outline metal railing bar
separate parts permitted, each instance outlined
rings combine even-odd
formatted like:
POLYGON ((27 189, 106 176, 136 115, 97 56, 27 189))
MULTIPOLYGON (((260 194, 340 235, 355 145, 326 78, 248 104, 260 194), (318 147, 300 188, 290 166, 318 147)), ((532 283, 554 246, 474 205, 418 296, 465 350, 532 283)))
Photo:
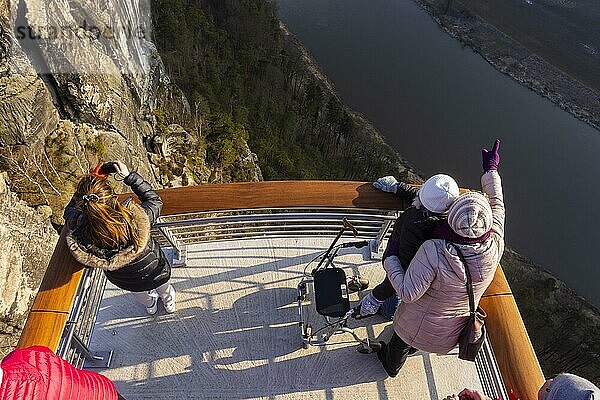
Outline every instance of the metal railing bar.
POLYGON ((162 227, 158 228, 158 230, 164 237, 175 251, 178 259, 179 254, 179 250, 176 243, 176 239, 175 239, 170 231, 170 228, 166 227, 162 227))
POLYGON ((85 329, 84 328, 86 319, 89 318, 90 309, 94 301, 96 301, 97 295, 97 290, 93 290, 96 286, 97 274, 98 270, 92 270, 90 277, 90 288, 89 293, 85 302, 83 309, 78 318, 77 327, 75 333, 79 338, 83 340, 84 338, 85 329))
POLYGON ((489 376, 487 372, 487 367, 484 362, 480 360, 478 356, 479 360, 476 362, 477 366, 477 370, 481 384, 482 387, 485 394, 489 396, 493 396, 493 391, 489 380, 489 376))
POLYGON ((156 238, 154 238, 157 242, 160 247, 165 248, 170 248, 172 247, 170 243, 169 242, 165 242, 161 241, 156 238))
MULTIPOLYGON (((336 231, 326 232, 319 234, 313 231, 272 231, 270 232, 260 232, 256 234, 240 234, 218 235, 197 236, 188 238, 180 238, 182 244, 188 244, 195 239, 201 241, 217 240, 222 239, 261 238, 262 237, 266 238, 270 238, 276 235, 280 235, 280 237, 307 236, 309 235, 317 237, 325 237, 334 236, 336 231)), ((360 232, 357 238, 373 239, 376 235, 361 235, 360 232)), ((354 237, 349 233, 343 235, 343 237, 354 237)))
POLYGON ((94 292, 94 296, 91 302, 89 303, 88 312, 86 319, 84 319, 83 335, 78 335, 85 345, 88 346, 91 339, 94 324, 97 318, 97 312, 98 312, 103 295, 103 292, 106 280, 104 273, 99 270, 95 270, 96 275, 94 278, 94 283, 97 288, 94 292))
MULTIPOLYGON (((258 233, 255 235, 248 234, 246 235, 242 234, 226 235, 214 235, 206 236, 200 235, 183 239, 182 239, 182 245, 186 245, 193 244, 194 239, 204 242, 208 240, 221 240, 229 238, 236 239, 264 237, 265 238, 281 238, 300 237, 304 238, 307 236, 313 236, 316 238, 335 236, 335 232, 321 232, 317 234, 313 231, 285 231, 268 234, 263 232, 258 233)), ((363 235, 359 234, 356 238, 362 238, 360 239, 370 240, 374 239, 374 235, 363 235)), ((344 234, 343 238, 351 238, 355 236, 350 234, 344 234)), ((386 235, 386 239, 389 239, 390 235, 386 235)))
POLYGON ((86 268, 83 273, 77 290, 72 308, 67 321, 66 336, 64 331, 59 346, 59 351, 56 352, 60 357, 65 358, 70 348, 70 344, 73 336, 77 319, 83 305, 85 293, 89 289, 90 283, 89 284, 90 269, 86 268))
POLYGON ((364 219, 379 220, 394 220, 395 216, 383 215, 375 216, 371 214, 356 214, 352 215, 344 214, 321 214, 317 213, 305 214, 295 214, 289 213, 287 214, 257 214, 235 215, 229 215, 216 217, 200 218, 177 220, 178 221, 160 222, 155 224, 154 228, 194 225, 199 225, 211 223, 215 223, 219 224, 223 222, 232 221, 254 221, 264 219, 273 220, 306 219, 315 218, 315 215, 318 215, 320 219, 340 219, 347 218, 352 221, 352 217, 359 217, 364 219))
POLYGON ((484 349, 489 367, 490 367, 491 371, 492 380, 495 384, 496 396, 502 398, 508 398, 508 394, 498 366, 492 346, 487 337, 484 345, 484 349))
POLYGON ((73 344, 73 340, 78 340, 87 347, 91 341, 93 329, 101 303, 105 287, 107 281, 103 271, 95 269, 87 269, 86 284, 88 288, 85 292, 85 300, 81 302, 82 306, 75 310, 77 314, 74 332, 64 342, 66 357, 71 364, 79 368, 83 366, 86 360, 85 355, 78 351, 78 346, 73 344))
POLYGON ((333 210, 338 211, 342 211, 349 214, 365 213, 370 215, 374 215, 378 214, 385 215, 391 211, 396 211, 401 212, 404 210, 388 209, 352 208, 353 207, 330 207, 319 206, 315 207, 279 207, 267 208, 267 207, 243 209, 233 209, 213 211, 208 211, 174 214, 163 216, 160 217, 160 222, 170 222, 178 220, 183 217, 222 214, 247 214, 265 212, 286 214, 290 211, 296 212, 299 211, 304 211, 312 213, 321 213, 324 211, 328 212, 333 210))
POLYGON ((389 219, 383 222, 377 235, 375 239, 374 245, 374 249, 371 249, 378 253, 379 251, 382 243, 384 238, 385 238, 390 228, 394 223, 397 218, 396 213, 391 213, 390 216, 393 216, 393 219, 389 219))
MULTIPOLYGON (((87 280, 88 278, 88 289, 81 303, 82 305, 78 313, 74 317, 76 322, 74 324, 74 329, 72 337, 81 337, 82 333, 84 333, 84 328, 83 328, 86 318, 88 318, 90 303, 94 299, 95 293, 95 280, 97 275, 97 271, 92 269, 88 269, 87 280)), ((75 358, 78 357, 77 352, 73 347, 71 342, 67 343, 67 344, 71 350, 70 362, 73 363, 75 358)))
MULTIPOLYGON (((241 227, 234 227, 219 229, 194 230, 181 232, 176 235, 178 239, 184 238, 188 235, 192 235, 202 233, 223 233, 230 232, 234 233, 249 232, 268 232, 269 230, 273 230, 287 228, 286 231, 301 230, 312 230, 317 233, 320 231, 329 231, 336 232, 340 230, 339 226, 315 225, 299 225, 295 226, 279 225, 259 225, 261 226, 241 227)), ((377 234, 380 230, 380 226, 370 227, 355 226, 358 232, 373 233, 377 234)))
POLYGON ((81 356, 76 350, 76 349, 71 347, 70 350, 70 356, 69 363, 74 366, 78 368, 79 368, 81 363, 82 363, 81 356))
POLYGON ((80 335, 85 332, 84 327, 84 323, 90 316, 90 308, 92 303, 97 300, 97 276, 103 276, 102 271, 94 270, 87 268, 82 275, 76 294, 76 298, 69 314, 69 319, 65 328, 57 353, 62 357, 74 365, 78 365, 80 361, 80 357, 72 345, 73 337, 80 335), (93 290, 94 293, 90 294, 93 290))
MULTIPOLYGON (((282 220, 279 218, 267 218, 259 220, 232 221, 222 222, 210 222, 194 224, 190 224, 186 226, 178 226, 168 227, 173 234, 176 234, 183 230, 188 229, 189 226, 197 227, 198 226, 239 226, 259 224, 262 223, 271 223, 279 221, 283 224, 289 225, 304 224, 309 223, 328 224, 336 227, 339 229, 341 219, 321 219, 312 215, 311 218, 298 218, 286 220, 282 220)), ((353 225, 368 226, 379 226, 388 221, 378 217, 377 219, 348 219, 353 225)), ((391 223, 394 221, 389 221, 391 223)))
MULTIPOLYGON (((199 231, 197 235, 192 236, 185 238, 188 242, 181 243, 183 246, 193 244, 189 241, 195 238, 204 239, 201 241, 206 241, 206 239, 212 238, 212 236, 204 235, 200 234, 207 231, 199 231)), ((170 248, 171 244, 167 242, 161 242, 159 238, 155 237, 159 245, 164 248, 170 248)), ((299 234, 301 236, 306 236, 310 234, 308 233, 304 232, 299 234)), ((391 232, 388 232, 385 237, 385 239, 389 239, 391 232)), ((367 239, 373 239, 373 237, 367 237, 367 239)), ((316 232, 309 232, 314 235, 316 232)), ((275 236, 269 235, 270 238, 275 236)), ((287 235, 284 237, 288 237, 291 235, 287 235)), ((218 241, 222 239, 217 238, 218 241)), ((262 235, 265 232, 261 232, 262 235)), ((321 234, 316 236, 322 236, 321 234)), ((293 230, 289 232, 294 232, 293 230)), ((179 239, 184 239, 183 237, 179 239)))
POLYGON ((508 398, 504 383, 501 376, 489 339, 490 338, 486 338, 476 360, 476 368, 485 394, 493 398, 508 398))

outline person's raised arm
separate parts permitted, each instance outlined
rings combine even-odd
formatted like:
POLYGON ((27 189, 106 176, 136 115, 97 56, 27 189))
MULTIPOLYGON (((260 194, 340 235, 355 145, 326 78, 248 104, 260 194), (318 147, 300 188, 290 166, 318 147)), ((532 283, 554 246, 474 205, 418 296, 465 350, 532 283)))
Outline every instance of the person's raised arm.
POLYGON ((123 182, 130 187, 137 197, 140 199, 142 208, 145 210, 149 217, 151 226, 155 223, 159 216, 162 209, 163 203, 159 195, 144 178, 136 172, 129 172, 128 168, 121 161, 116 161, 117 172, 125 177, 123 182))
POLYGON ((482 157, 484 173, 481 178, 482 190, 487 195, 492 211, 493 218, 492 231, 503 238, 504 236, 505 214, 505 208, 503 200, 502 184, 500 176, 497 170, 500 162, 499 150, 500 140, 497 138, 494 144, 492 150, 482 149, 482 157))

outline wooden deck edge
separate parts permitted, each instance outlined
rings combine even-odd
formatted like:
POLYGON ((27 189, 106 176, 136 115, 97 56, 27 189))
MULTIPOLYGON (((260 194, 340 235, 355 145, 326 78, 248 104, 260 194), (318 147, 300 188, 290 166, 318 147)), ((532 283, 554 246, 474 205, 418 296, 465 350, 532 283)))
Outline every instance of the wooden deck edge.
POLYGON ((494 280, 480 301, 480 306, 487 312, 486 326, 489 339, 507 391, 512 390, 519 395, 520 400, 538 400, 538 390, 543 384, 545 379, 511 290, 501 266, 498 266, 494 280))
POLYGON ((56 352, 69 314, 72 307, 84 267, 72 257, 65 241, 66 230, 63 229, 56 246, 26 322, 17 347, 22 348, 37 345, 45 346, 56 352))

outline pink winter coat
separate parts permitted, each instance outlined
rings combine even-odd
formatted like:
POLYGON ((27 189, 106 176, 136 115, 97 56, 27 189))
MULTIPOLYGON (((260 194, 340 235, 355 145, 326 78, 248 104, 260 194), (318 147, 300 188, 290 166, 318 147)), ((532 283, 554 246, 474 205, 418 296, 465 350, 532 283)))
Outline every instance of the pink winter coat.
POLYGON ((94 372, 76 369, 46 347, 36 346, 16 350, 5 357, 1 364, 2 372, 2 380, 0 386, 0 400, 117 400, 118 396, 114 384, 107 378, 94 372))
MULTIPOLYGON (((445 354, 455 347, 460 333, 466 322, 469 312, 465 267, 450 244, 440 239, 432 239, 423 243, 412 260, 406 273, 398 263, 385 261, 384 267, 391 282, 401 299, 401 303, 394 316, 394 329, 398 336, 408 344, 418 349, 435 353, 445 354)), ((461 249, 466 260, 473 280, 474 295, 477 305, 492 280, 504 250, 504 230, 505 212, 502 190, 501 179, 497 171, 490 171, 481 176, 482 190, 488 197, 493 215, 493 225, 490 237, 483 242, 473 245, 455 245, 461 249)))

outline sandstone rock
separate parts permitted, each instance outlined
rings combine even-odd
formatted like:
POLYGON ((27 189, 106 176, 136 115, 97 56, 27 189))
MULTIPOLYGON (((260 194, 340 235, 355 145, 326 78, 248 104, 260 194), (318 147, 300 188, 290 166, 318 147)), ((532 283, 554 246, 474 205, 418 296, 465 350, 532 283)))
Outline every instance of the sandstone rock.
POLYGON ((35 75, 11 75, 0 77, 0 145, 13 145, 26 143, 37 137, 44 137, 56 128, 59 117, 43 82, 35 75))
POLYGON ((20 327, 23 323, 36 293, 58 238, 58 235, 50 223, 47 208, 43 214, 28 206, 11 192, 6 182, 6 173, 1 173, 0 178, 0 242, 4 244, 0 248, 0 304, 0 320, 10 322, 7 326, 13 326, 20 327))
POLYGON ((57 91, 64 103, 64 110, 70 118, 84 122, 112 127, 130 140, 132 135, 139 135, 141 129, 148 128, 141 125, 140 105, 153 102, 156 95, 156 85, 160 82, 163 68, 156 49, 149 39, 151 24, 149 5, 145 0, 105 0, 97 2, 82 1, 76 2, 60 1, 22 0, 13 12, 15 25, 32 29, 35 39, 19 41, 30 59, 38 59, 44 61, 33 64, 38 73, 50 74, 56 79, 57 91))

